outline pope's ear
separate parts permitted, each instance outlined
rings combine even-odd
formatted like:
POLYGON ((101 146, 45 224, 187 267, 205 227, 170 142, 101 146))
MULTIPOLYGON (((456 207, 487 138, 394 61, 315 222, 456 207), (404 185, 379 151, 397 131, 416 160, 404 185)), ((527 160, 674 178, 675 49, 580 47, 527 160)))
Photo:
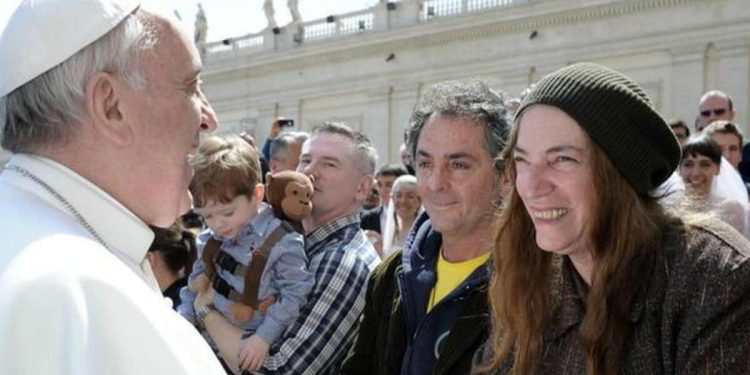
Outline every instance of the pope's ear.
POLYGON ((110 73, 104 72, 95 72, 89 79, 86 85, 85 96, 86 112, 98 137, 106 139, 117 145, 124 146, 130 144, 133 140, 133 133, 126 115, 126 105, 123 95, 128 90, 133 90, 124 86, 122 81, 110 73))

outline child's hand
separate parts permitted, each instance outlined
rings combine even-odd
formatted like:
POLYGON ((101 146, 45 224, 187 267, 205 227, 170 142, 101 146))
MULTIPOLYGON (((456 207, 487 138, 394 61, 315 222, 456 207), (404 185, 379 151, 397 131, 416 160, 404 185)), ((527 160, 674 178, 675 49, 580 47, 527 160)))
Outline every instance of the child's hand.
POLYGON ((197 294, 210 288, 211 288, 211 282, 205 274, 200 274, 197 278, 192 281, 188 286, 188 290, 189 290, 195 294, 197 294))
POLYGON ((260 370, 269 352, 270 345, 257 335, 255 333, 245 341, 238 355, 240 363, 240 369, 243 370, 255 371, 260 370))
POLYGON ((195 311, 199 311, 203 307, 214 301, 214 293, 215 295, 214 288, 210 287, 206 290, 202 291, 197 294, 193 304, 195 311))

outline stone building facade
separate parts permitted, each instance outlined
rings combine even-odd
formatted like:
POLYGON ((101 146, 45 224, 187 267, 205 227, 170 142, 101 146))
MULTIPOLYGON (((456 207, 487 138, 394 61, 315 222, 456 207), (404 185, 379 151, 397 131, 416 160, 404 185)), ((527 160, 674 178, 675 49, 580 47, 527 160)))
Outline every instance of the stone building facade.
POLYGON ((750 7, 745 0, 400 0, 382 1, 370 9, 282 27, 206 45, 204 88, 219 116, 221 132, 249 131, 262 142, 274 116, 294 117, 298 128, 306 131, 322 120, 341 120, 369 134, 384 162, 397 160, 403 132, 411 110, 423 90, 434 82, 478 76, 511 98, 545 74, 579 60, 597 62, 627 73, 643 86, 666 118, 680 118, 691 125, 697 114, 697 103, 701 94, 710 89, 720 89, 732 95, 738 114, 737 123, 748 134, 750 78, 750 7))
POLYGON ((731 94, 738 110, 737 123, 747 132, 747 113, 750 108, 750 6, 743 0, 404 0, 396 2, 383 2, 363 11, 306 22, 302 30, 281 28, 208 45, 204 88, 220 116, 223 131, 249 130, 260 140, 266 136, 268 124, 275 115, 295 118, 300 129, 307 130, 322 120, 342 120, 364 131, 372 138, 384 161, 397 160, 403 130, 411 110, 425 87, 440 80, 481 77, 510 96, 515 96, 546 73, 573 62, 594 61, 620 70, 636 79, 652 97, 665 117, 694 122, 700 95, 710 89, 721 89, 731 94))

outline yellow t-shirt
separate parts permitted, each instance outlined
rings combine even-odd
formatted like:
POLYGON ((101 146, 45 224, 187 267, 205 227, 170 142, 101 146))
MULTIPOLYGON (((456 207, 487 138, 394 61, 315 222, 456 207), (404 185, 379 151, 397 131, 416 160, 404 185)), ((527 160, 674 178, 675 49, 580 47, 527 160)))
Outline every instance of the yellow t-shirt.
POLYGON ((476 269, 487 261, 490 256, 490 251, 484 254, 472 259, 466 261, 454 263, 449 262, 444 258, 441 249, 439 258, 437 262, 437 270, 436 274, 437 280, 430 295, 430 298, 427 305, 427 313, 435 305, 456 288, 476 269))

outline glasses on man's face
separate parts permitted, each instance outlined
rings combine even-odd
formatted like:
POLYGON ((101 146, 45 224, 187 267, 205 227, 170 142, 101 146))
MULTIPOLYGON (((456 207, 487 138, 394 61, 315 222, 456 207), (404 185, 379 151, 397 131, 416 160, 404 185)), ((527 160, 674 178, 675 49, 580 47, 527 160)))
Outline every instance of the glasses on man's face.
POLYGON ((713 112, 714 117, 715 116, 721 116, 726 113, 727 110, 724 108, 719 108, 721 109, 717 109, 700 111, 700 115, 703 117, 710 117, 713 112))

